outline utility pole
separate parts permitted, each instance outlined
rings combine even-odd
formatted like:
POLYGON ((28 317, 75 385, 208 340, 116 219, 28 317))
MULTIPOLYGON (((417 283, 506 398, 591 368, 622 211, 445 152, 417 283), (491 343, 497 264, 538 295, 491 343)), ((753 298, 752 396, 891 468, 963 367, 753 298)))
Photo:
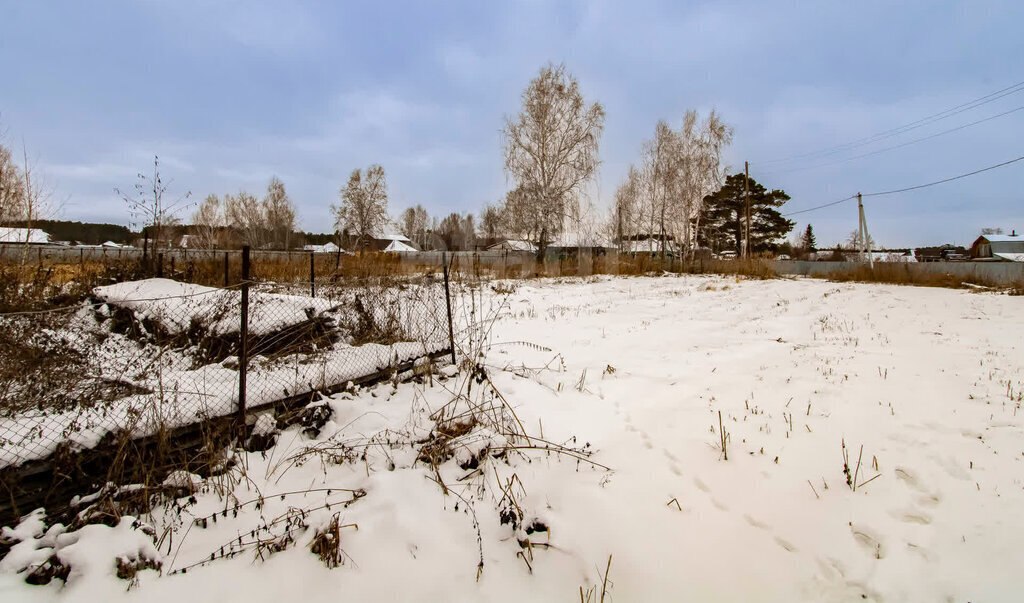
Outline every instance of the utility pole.
POLYGON ((871 249, 870 242, 862 199, 861 193, 857 193, 858 202, 859 224, 858 232, 860 232, 862 253, 866 250, 868 257, 870 267, 873 271, 873 255, 871 249))
POLYGON ((749 191, 749 162, 745 162, 745 170, 744 193, 746 206, 745 213, 745 228, 744 257, 749 260, 750 248, 750 223, 751 219, 749 191))
POLYGON ((623 238, 622 219, 622 209, 621 204, 617 209, 617 241, 618 249, 621 253, 623 247, 622 242, 623 238))

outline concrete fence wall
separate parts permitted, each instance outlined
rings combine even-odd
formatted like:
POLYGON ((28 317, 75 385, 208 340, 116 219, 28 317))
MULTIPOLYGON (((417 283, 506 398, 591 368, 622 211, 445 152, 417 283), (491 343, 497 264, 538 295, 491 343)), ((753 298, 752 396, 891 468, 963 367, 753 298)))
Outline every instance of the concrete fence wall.
MULTIPOLYGON (((906 270, 911 276, 949 275, 966 280, 981 281, 1005 286, 1024 283, 1024 263, 1012 262, 929 262, 925 263, 875 263, 879 270, 906 270)), ((839 274, 863 268, 866 264, 851 262, 776 261, 775 269, 778 274, 816 276, 825 277, 831 274, 839 274)))
MULTIPOLYGON (((925 263, 876 263, 880 270, 906 270, 911 276, 950 275, 958 278, 1007 286, 1024 283, 1024 263, 1012 262, 929 262, 925 263)), ((141 259, 143 253, 141 248, 93 248, 41 245, 26 246, 21 244, 0 244, 0 259, 11 261, 26 259, 30 262, 49 261, 76 262, 115 262, 141 259)), ((537 267, 535 254, 527 252, 493 250, 448 252, 448 260, 461 270, 486 269, 501 269, 511 276, 518 269, 525 274, 532 274, 537 267)), ((847 262, 775 261, 774 268, 778 274, 826 277, 831 274, 840 274, 862 268, 863 263, 847 262)), ((168 265, 172 260, 179 265, 190 261, 223 260, 226 253, 233 258, 242 254, 240 250, 165 249, 157 251, 168 265)), ((594 256, 587 251, 571 258, 565 258, 552 253, 545 259, 544 270, 549 273, 563 264, 574 273, 587 274, 594 266, 594 256)), ((442 252, 436 251, 398 254, 400 261, 407 264, 442 266, 442 252)), ((251 252, 253 260, 284 261, 290 259, 298 261, 309 257, 310 252, 255 250, 251 252)), ((604 270, 614 273, 618 254, 610 250, 601 264, 604 270)), ((718 261, 710 261, 700 269, 715 270, 718 261)), ((664 268, 674 270, 682 267, 673 260, 664 268)), ((317 258, 335 255, 330 253, 315 254, 317 258)))
MULTIPOLYGON (((0 259, 18 261, 25 257, 31 262, 44 261, 61 261, 65 262, 86 261, 122 261, 141 259, 143 255, 143 249, 134 247, 104 248, 73 246, 31 245, 27 248, 22 244, 0 244, 0 259)), ((148 250, 147 256, 153 258, 162 253, 165 262, 170 262, 172 258, 178 263, 191 261, 222 260, 226 253, 232 258, 241 256, 241 249, 224 250, 190 249, 175 248, 169 249, 148 250)), ((308 259, 310 252, 298 250, 285 251, 265 250, 251 250, 251 258, 269 260, 308 259)), ((330 253, 316 254, 317 257, 334 255, 330 253)))

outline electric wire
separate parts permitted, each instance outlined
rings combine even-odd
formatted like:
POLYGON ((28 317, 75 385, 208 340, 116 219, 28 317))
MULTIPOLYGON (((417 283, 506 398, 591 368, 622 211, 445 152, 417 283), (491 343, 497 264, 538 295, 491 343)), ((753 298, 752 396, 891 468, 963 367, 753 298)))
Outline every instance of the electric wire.
POLYGON ((911 191, 949 182, 981 173, 1018 162, 1024 160, 1024 154, 1022 156, 994 165, 963 174, 924 184, 893 190, 863 194, 862 197, 870 197, 887 195, 911 191))
POLYGON ((833 166, 854 160, 864 158, 908 146, 983 123, 1023 110, 1024 110, 1024 105, 1013 109, 985 118, 923 137, 892 146, 853 156, 827 163, 772 171, 762 174, 763 176, 803 171, 833 166))
POLYGON ((806 153, 780 158, 751 163, 762 165, 805 159, 824 157, 863 146, 898 135, 953 116, 963 112, 995 101, 1009 95, 1024 91, 1024 80, 986 95, 903 125, 883 131, 867 137, 806 153))
MULTIPOLYGON (((1002 167, 1024 160, 1024 155, 1015 158, 983 168, 955 176, 927 183, 898 189, 860 194, 861 197, 873 197, 889 195, 921 189, 957 180, 992 170, 1002 167)), ((826 208, 857 198, 857 194, 852 196, 816 206, 792 212, 781 214, 784 217, 796 215, 826 208)))
POLYGON ((781 214, 782 217, 786 217, 814 211, 836 205, 856 198, 856 194, 848 197, 820 205, 792 212, 781 214))

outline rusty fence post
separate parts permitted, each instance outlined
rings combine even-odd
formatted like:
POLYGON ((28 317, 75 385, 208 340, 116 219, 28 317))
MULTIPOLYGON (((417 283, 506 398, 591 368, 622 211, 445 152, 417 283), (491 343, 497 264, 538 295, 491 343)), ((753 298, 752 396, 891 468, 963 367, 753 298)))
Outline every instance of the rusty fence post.
POLYGON ((250 252, 249 246, 244 246, 242 250, 242 277, 240 290, 241 296, 240 311, 238 365, 239 376, 238 395, 238 423, 240 431, 244 433, 246 412, 246 386, 248 351, 248 324, 249 302, 250 252))
POLYGON ((312 250, 309 254, 310 266, 310 277, 311 297, 316 297, 315 272, 315 258, 314 253, 312 250))
POLYGON ((442 263, 444 279, 446 306, 447 310, 448 328, 452 364, 456 365, 456 358, 454 341, 453 324, 451 300, 450 292, 449 277, 450 272, 447 260, 447 252, 442 252, 442 263))

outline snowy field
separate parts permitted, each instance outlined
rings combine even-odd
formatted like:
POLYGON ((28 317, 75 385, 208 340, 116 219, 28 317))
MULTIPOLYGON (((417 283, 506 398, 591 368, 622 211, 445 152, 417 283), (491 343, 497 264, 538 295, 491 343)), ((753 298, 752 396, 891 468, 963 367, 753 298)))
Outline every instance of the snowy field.
POLYGON ((459 306, 472 309, 487 341, 463 348, 483 351, 482 370, 417 383, 385 384, 328 400, 334 414, 316 437, 287 428, 268 452, 244 454, 236 472, 198 484, 197 496, 153 510, 157 546, 128 520, 115 528, 91 526, 70 534, 32 519, 4 537, 21 541, 0 564, 0 601, 563 601, 598 600, 604 587, 607 601, 1020 601, 1024 587, 1024 353, 1024 298, 967 291, 800 280, 755 281, 691 276, 519 282, 459 306), (55 554, 72 569, 67 581, 29 587, 18 572, 55 554), (333 520, 340 542, 339 567, 330 570, 309 548, 333 520), (432 455, 445 409, 476 419, 446 441, 451 454, 432 455), (117 556, 159 561, 164 575, 145 569, 133 583, 113 577, 117 556), (723 452, 718 412, 727 435, 723 452))

